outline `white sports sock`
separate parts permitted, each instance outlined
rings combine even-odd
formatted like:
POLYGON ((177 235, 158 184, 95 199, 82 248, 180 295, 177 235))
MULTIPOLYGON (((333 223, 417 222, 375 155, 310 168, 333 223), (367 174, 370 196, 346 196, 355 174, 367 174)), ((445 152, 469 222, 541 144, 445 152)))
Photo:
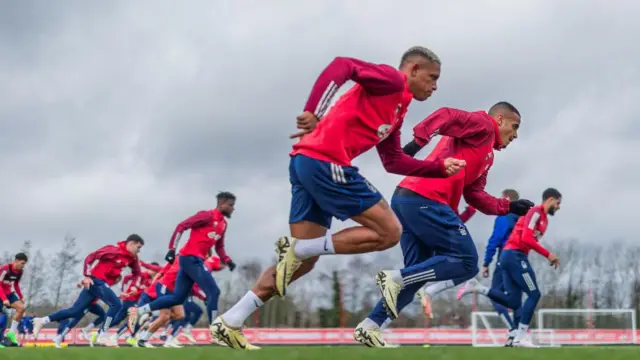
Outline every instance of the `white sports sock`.
POLYGON ((151 305, 147 304, 141 307, 137 308, 137 312, 140 316, 141 315, 151 312, 150 306, 151 305))
POLYGON ((518 327, 518 337, 522 338, 526 336, 529 328, 529 325, 520 323, 518 327))
POLYGON ((212 322, 216 319, 218 315, 218 311, 217 310, 213 310, 211 313, 211 322, 212 322))
POLYGON ((439 293, 444 291, 455 286, 454 282, 451 280, 443 280, 445 281, 440 281, 432 283, 430 283, 424 287, 425 291, 428 295, 431 299, 432 298, 439 293))
POLYGON ((404 287, 404 281, 400 270, 392 270, 391 273, 391 279, 395 282, 403 285, 404 287))
POLYGON ((141 339, 144 341, 148 341, 151 337, 154 334, 149 331, 147 331, 142 335, 141 339))
POLYGON ((16 320, 12 320, 10 328, 10 332, 14 332, 15 333, 17 331, 19 324, 16 320))
POLYGON ((151 315, 154 317, 159 316, 160 312, 160 310, 153 310, 155 311, 151 311, 151 315))
POLYGON ((89 331, 95 327, 95 326, 94 322, 90 322, 84 329, 87 331, 89 331))
POLYGON ((47 324, 51 322, 49 317, 47 316, 48 317, 41 318, 43 326, 45 324, 47 324))
POLYGON ((392 320, 391 318, 387 318, 380 327, 381 330, 384 330, 389 327, 392 322, 392 320))
POLYGON ((320 255, 331 254, 335 253, 334 245, 332 239, 332 235, 329 229, 325 235, 325 236, 313 239, 298 239, 295 246, 294 251, 296 257, 303 260, 309 258, 320 255))
POLYGON ((235 328, 241 328, 245 320, 256 310, 261 307, 264 303, 256 294, 251 291, 249 291, 230 309, 221 316, 225 323, 229 326, 235 328))
POLYGON ((376 322, 371 319, 367 317, 367 318, 364 319, 362 323, 362 327, 365 329, 376 329, 381 327, 376 323, 376 322))

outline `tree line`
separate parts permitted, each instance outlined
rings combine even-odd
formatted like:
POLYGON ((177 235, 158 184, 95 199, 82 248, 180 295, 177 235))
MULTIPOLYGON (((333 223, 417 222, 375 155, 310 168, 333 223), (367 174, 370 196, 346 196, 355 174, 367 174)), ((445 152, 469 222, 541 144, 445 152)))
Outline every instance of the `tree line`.
MULTIPOLYGON (((562 261, 560 268, 555 270, 538 254, 529 255, 543 295, 538 308, 597 309, 636 309, 640 316, 640 247, 622 240, 604 243, 586 243, 573 239, 549 241, 562 261)), ((359 323, 375 305, 380 296, 373 277, 380 269, 399 268, 403 262, 397 249, 396 250, 359 256, 343 257, 341 261, 318 267, 310 274, 294 284, 286 298, 274 298, 248 320, 246 325, 252 327, 352 327, 359 323)), ((80 266, 86 254, 78 245, 75 237, 69 235, 64 238, 61 249, 53 253, 35 249, 30 241, 25 241, 20 251, 30 255, 20 286, 27 301, 28 311, 40 315, 71 305, 80 290, 75 286, 81 278, 80 266)), ((426 317, 417 297, 393 324, 394 327, 438 327, 465 328, 470 325, 471 310, 492 311, 491 303, 482 296, 465 298, 463 302, 455 299, 457 289, 450 289, 432 299, 433 318, 426 317)), ((219 306, 221 311, 228 309, 252 286, 264 268, 276 260, 255 259, 238 264, 238 269, 226 280, 218 280, 222 293, 219 306)), ((587 319, 599 327, 627 327, 630 319, 609 315, 587 319)), ((568 315, 547 320, 554 322, 555 327, 584 327, 586 319, 583 314, 577 317, 568 315)), ((11 262, 14 254, 5 251, 0 260, 4 263, 11 262)), ((478 252, 483 253, 484 244, 477 242, 478 252)), ((162 260, 162 254, 154 254, 153 259, 162 260)), ((487 285, 491 280, 476 276, 487 285)))

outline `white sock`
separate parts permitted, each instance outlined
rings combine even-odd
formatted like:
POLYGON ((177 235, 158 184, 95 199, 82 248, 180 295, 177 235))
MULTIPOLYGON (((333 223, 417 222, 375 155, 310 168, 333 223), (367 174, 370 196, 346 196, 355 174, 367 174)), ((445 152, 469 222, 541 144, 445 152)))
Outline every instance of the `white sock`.
POLYGON ((16 320, 12 320, 12 322, 10 328, 10 332, 14 332, 15 333, 17 331, 19 324, 16 320))
POLYGON ((89 331, 95 327, 95 324, 92 322, 90 322, 84 329, 85 331, 89 331))
POLYGON ((294 251, 296 257, 303 260, 309 258, 320 255, 331 254, 335 254, 334 244, 333 244, 331 232, 328 229, 325 236, 313 239, 298 239, 295 246, 294 251))
POLYGON ((454 282, 451 280, 447 280, 443 281, 440 281, 428 284, 428 285, 424 287, 425 291, 428 295, 431 299, 432 298, 439 293, 444 291, 455 286, 454 282))
POLYGON ((256 310, 261 307, 264 303, 256 294, 251 291, 249 291, 230 309, 221 316, 225 323, 229 326, 235 328, 241 328, 245 320, 256 310))
POLYGON ((49 317, 47 316, 48 317, 41 318, 43 326, 45 324, 47 324, 51 322, 49 317))
POLYGON ((381 330, 384 330, 389 327, 389 326, 392 322, 392 320, 391 318, 387 318, 380 327, 381 330))
POLYGON ((376 322, 371 319, 367 317, 367 318, 364 319, 361 324, 364 329, 377 329, 381 327, 376 323, 376 322))
POLYGON ((54 342, 58 343, 62 342, 64 338, 64 334, 60 334, 55 337, 54 342))
POLYGON ((211 313, 211 322, 212 322, 216 319, 218 315, 218 311, 217 310, 213 310, 211 313))
POLYGON ((148 341, 151 337, 154 334, 149 331, 147 331, 142 335, 141 339, 144 341, 148 341))
POLYGON ((151 315, 154 317, 155 317, 159 316, 160 312, 160 310, 154 310, 156 311, 151 311, 151 315))
POLYGON ((400 270, 392 270, 391 273, 391 279, 395 282, 403 285, 404 287, 404 281, 400 270))
POLYGON ((151 312, 150 306, 151 305, 147 304, 141 307, 137 308, 137 311, 138 315, 142 315, 151 312))
POLYGON ((518 327, 518 337, 522 337, 521 338, 526 336, 529 328, 529 325, 520 323, 518 327))
POLYGON ((173 336, 169 334, 166 339, 165 343, 169 343, 173 340, 173 336))
POLYGON ((481 284, 477 284, 475 287, 475 292, 482 295, 487 296, 490 290, 490 288, 486 286, 481 284))
POLYGON ((518 329, 512 329, 514 330, 510 330, 508 334, 509 337, 516 337, 518 333, 518 329))

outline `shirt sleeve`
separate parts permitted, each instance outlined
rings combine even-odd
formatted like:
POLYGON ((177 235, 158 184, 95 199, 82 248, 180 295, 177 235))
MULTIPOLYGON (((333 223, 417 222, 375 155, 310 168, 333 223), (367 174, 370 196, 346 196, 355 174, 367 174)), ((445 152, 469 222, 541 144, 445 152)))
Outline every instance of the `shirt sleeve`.
POLYGON ((472 145, 479 145, 487 140, 485 135, 493 130, 490 123, 483 117, 478 114, 452 108, 441 108, 430 115, 414 127, 414 141, 418 146, 423 147, 427 145, 434 136, 441 135, 465 140, 472 145))
POLYGON ((485 190, 487 179, 487 172, 485 172, 474 182, 464 188, 463 193, 464 198, 467 203, 486 215, 506 215, 509 211, 509 207, 510 201, 505 198, 497 198, 487 193, 485 190))
POLYGON ((85 259, 83 269, 83 275, 88 277, 91 276, 91 271, 95 262, 98 261, 104 256, 108 254, 117 254, 118 250, 118 247, 111 245, 107 245, 89 254, 85 259))
POLYGON ((14 282, 13 285, 14 290, 16 294, 20 300, 24 300, 20 285, 20 281, 22 276, 22 273, 20 273, 14 282))
POLYGON ((225 234, 222 234, 219 240, 216 242, 215 247, 216 252, 222 261, 225 263, 232 259, 228 256, 224 247, 225 234))
POLYGON ((144 268, 155 272, 158 272, 162 270, 162 266, 158 265, 154 265, 150 263, 147 263, 143 261, 140 261, 140 265, 144 268))
POLYGON ((328 108, 331 101, 340 87, 350 80, 355 82, 362 86, 367 92, 373 95, 388 95, 403 91, 405 84, 405 80, 399 71, 388 65, 379 65, 352 58, 342 57, 336 57, 320 74, 313 87, 303 111, 308 111, 314 113, 318 118, 322 117, 328 108))
POLYGON ((201 211, 178 224, 170 240, 169 249, 175 249, 177 244, 176 241, 183 232, 187 230, 208 224, 212 220, 212 216, 211 212, 207 211, 201 211))
POLYGON ((418 160, 409 155, 405 154, 401 145, 401 139, 400 124, 392 132, 389 137, 377 145, 377 151, 384 167, 387 172, 400 175, 411 176, 437 178, 442 178, 447 177, 446 171, 443 160, 437 158, 428 160, 418 160))
POLYGON ((522 241, 530 247, 530 248, 546 258, 549 257, 550 253, 547 249, 543 247, 535 237, 534 232, 537 228, 541 216, 540 212, 540 208, 534 207, 525 215, 524 224, 526 225, 523 231, 522 236, 522 241))
POLYGON ((493 260, 493 258, 498 248, 501 244, 502 240, 505 237, 509 227, 509 219, 505 216, 498 216, 495 220, 494 224, 493 231, 488 241, 487 246, 485 252, 484 262, 483 266, 489 266, 493 260))
MULTIPOLYGON (((4 280, 4 279, 9 271, 9 265, 7 264, 0 266, 0 285, 4 280)), ((0 289, 0 299, 2 299, 2 301, 7 301, 8 299, 7 295, 5 293, 1 286, 0 289)))
POLYGON ((462 222, 465 223, 477 212, 477 210, 471 206, 467 206, 463 212, 459 216, 462 222))

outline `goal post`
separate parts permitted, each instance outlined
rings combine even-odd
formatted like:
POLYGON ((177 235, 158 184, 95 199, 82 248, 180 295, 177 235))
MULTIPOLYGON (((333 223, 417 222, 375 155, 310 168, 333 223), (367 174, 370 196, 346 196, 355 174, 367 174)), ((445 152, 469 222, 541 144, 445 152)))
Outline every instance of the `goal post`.
MULTIPOLYGON (((471 315, 472 346, 477 347, 501 347, 505 345, 508 338, 509 328, 509 323, 501 316, 495 312, 479 311, 473 311, 471 315)), ((541 346, 557 346, 554 341, 554 333, 547 330, 532 329, 530 332, 533 342, 541 346)))
POLYGON ((537 309, 537 316, 536 321, 539 332, 553 334, 553 342, 559 345, 624 345, 637 344, 636 309, 544 309, 537 309))

